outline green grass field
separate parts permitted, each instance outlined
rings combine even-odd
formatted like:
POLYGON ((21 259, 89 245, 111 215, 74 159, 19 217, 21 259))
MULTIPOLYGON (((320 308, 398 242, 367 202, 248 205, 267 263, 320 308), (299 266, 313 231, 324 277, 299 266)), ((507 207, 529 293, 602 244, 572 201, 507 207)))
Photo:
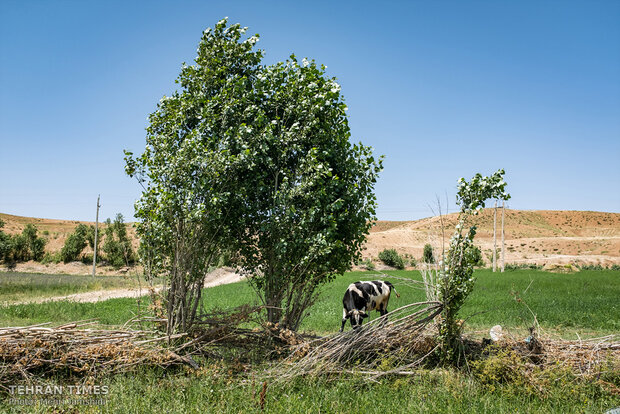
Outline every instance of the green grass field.
MULTIPOLYGON (((259 372, 267 366, 232 365, 224 362, 201 360, 203 367, 197 371, 184 368, 164 370, 156 368, 139 368, 134 371, 95 379, 96 384, 110 386, 104 407, 68 406, 69 412, 125 412, 132 413, 155 412, 186 413, 218 412, 225 413, 255 412, 294 413, 392 412, 463 413, 493 412, 508 413, 570 413, 574 412, 601 413, 620 405, 620 397, 609 390, 608 384, 620 385, 617 373, 610 378, 584 379, 562 370, 552 370, 533 387, 518 381, 483 382, 461 371, 440 369, 420 370, 416 376, 383 378, 376 383, 350 373, 333 380, 304 378, 277 384, 269 381, 262 411, 259 396, 263 384, 251 372, 259 372)), ((576 274, 554 274, 532 270, 520 270, 494 274, 487 270, 478 270, 475 290, 462 311, 470 333, 479 330, 483 335, 491 325, 499 324, 517 331, 531 325, 533 317, 523 302, 536 314, 543 330, 567 337, 602 335, 619 332, 620 271, 583 271, 576 274)), ((120 325, 139 312, 136 299, 112 299, 97 303, 72 303, 64 301, 52 303, 0 306, 0 326, 24 325, 50 321, 59 323, 96 317, 102 324, 120 325)), ((340 326, 342 296, 348 284, 358 280, 388 279, 392 281, 402 297, 392 296, 390 309, 424 299, 423 291, 408 287, 395 277, 420 278, 416 271, 388 271, 386 276, 377 276, 377 272, 350 272, 324 287, 321 297, 302 326, 302 330, 323 334, 337 331, 340 326)), ((207 309, 230 308, 247 303, 256 303, 255 294, 246 282, 206 289, 204 303, 207 309)), ((0 412, 49 412, 49 407, 20 407, 9 404, 5 394, 0 400, 0 412)), ((77 382, 64 378, 51 378, 50 383, 77 382)), ((143 298, 140 305, 144 310, 149 299, 143 298)))
MULTIPOLYGON (((467 331, 486 330, 497 323, 509 328, 526 328, 533 324, 533 317, 528 308, 537 316, 538 321, 545 332, 561 335, 569 339, 578 334, 583 337, 616 333, 620 331, 620 271, 584 271, 574 274, 557 274, 534 270, 519 270, 496 273, 483 269, 475 272, 477 280, 474 291, 462 309, 461 317, 467 321, 467 331)), ((66 301, 16 305, 0 305, 0 326, 33 324, 50 321, 60 323, 89 318, 98 318, 103 325, 120 325, 139 312, 138 302, 134 299, 113 299, 97 303, 75 303, 66 301)), ((419 273, 414 271, 386 271, 383 276, 376 272, 352 272, 345 274, 323 288, 321 296, 302 325, 301 330, 323 334, 337 331, 340 326, 342 311, 342 297, 349 283, 359 280, 387 279, 393 282, 401 297, 392 296, 390 303, 391 310, 409 303, 424 300, 424 292, 406 285, 400 280, 389 276, 420 279, 419 273)), ((89 290, 104 283, 111 287, 117 287, 123 283, 136 283, 135 279, 126 281, 122 278, 102 277, 91 283, 86 276, 66 276, 28 275, 4 279, 2 274, 0 298, 19 294, 19 289, 26 288, 29 299, 38 294, 51 296, 89 290), (23 285, 29 280, 37 280, 29 289, 23 285)), ((205 289, 204 305, 207 310, 217 308, 225 309, 249 303, 258 304, 255 294, 246 281, 205 289)), ((141 300, 142 308, 148 305, 148 297, 141 300)), ((377 317, 378 313, 372 313, 371 318, 377 317)))
MULTIPOLYGON (((461 317, 467 320, 467 329, 478 330, 500 324, 505 327, 527 327, 532 325, 533 317, 525 304, 536 314, 541 327, 551 333, 568 334, 574 333, 594 335, 620 332, 620 271, 585 271, 574 274, 557 274, 534 270, 519 270, 496 273, 483 269, 476 271, 476 287, 462 310, 461 317), (521 302, 516 301, 516 291, 521 302)), ((324 287, 321 296, 302 325, 301 330, 323 333, 334 332, 340 328, 342 313, 342 296, 350 283, 360 280, 387 279, 394 284, 401 297, 391 296, 389 310, 411 303, 426 300, 423 290, 410 287, 397 279, 390 279, 390 276, 422 280, 418 271, 385 271, 383 276, 377 272, 350 272, 324 287)), ((256 303, 254 292, 246 282, 215 287, 207 290, 204 301, 206 308, 227 308, 247 303, 256 303)), ((371 318, 377 317, 379 313, 372 313, 371 318)))

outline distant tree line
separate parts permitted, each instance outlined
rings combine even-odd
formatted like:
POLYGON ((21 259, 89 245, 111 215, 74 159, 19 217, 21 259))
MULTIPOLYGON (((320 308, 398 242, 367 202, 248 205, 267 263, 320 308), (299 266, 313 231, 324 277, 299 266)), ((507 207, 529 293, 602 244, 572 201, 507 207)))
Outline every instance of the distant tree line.
MULTIPOLYGON (((0 261, 10 268, 14 267, 16 263, 32 260, 48 263, 52 262, 57 263, 61 261, 65 263, 81 260, 85 263, 92 263, 93 258, 92 254, 85 254, 84 249, 88 246, 94 250, 95 238, 95 229, 93 225, 78 224, 72 233, 68 236, 62 249, 56 253, 45 252, 46 238, 37 236, 38 230, 34 224, 27 224, 21 234, 9 235, 2 230, 5 224, 0 218, 0 261)), ((108 218, 104 223, 104 231, 98 233, 97 241, 98 246, 102 246, 97 253, 98 262, 101 261, 117 268, 134 264, 137 258, 128 235, 123 215, 118 213, 113 221, 108 218), (101 242, 103 232, 103 246, 101 242)))

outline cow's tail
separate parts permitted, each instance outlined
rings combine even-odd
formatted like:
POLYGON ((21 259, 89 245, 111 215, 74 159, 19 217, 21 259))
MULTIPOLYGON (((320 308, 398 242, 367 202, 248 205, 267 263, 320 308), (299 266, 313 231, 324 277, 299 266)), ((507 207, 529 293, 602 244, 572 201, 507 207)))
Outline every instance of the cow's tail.
POLYGON ((385 283, 387 284, 391 291, 392 290, 393 290, 397 297, 398 299, 400 296, 400 295, 396 290, 394 286, 389 282, 386 281, 385 283))

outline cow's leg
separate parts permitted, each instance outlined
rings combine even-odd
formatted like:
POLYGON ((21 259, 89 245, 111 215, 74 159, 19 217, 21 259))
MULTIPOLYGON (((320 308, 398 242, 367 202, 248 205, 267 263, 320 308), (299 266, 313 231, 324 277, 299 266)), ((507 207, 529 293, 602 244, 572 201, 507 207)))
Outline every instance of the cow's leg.
POLYGON ((379 307, 379 311, 381 316, 383 316, 388 313, 386 308, 385 303, 381 303, 379 307))
MULTIPOLYGON (((381 303, 379 307, 379 311, 381 316, 382 317, 388 313, 386 309, 386 305, 384 301, 383 303, 381 303)), ((385 323, 387 323, 387 319, 385 317, 381 322, 382 327, 385 323)))
POLYGON ((344 328, 344 327, 346 323, 347 317, 346 319, 347 313, 346 309, 343 309, 343 313, 342 324, 340 330, 340 332, 343 332, 344 328))

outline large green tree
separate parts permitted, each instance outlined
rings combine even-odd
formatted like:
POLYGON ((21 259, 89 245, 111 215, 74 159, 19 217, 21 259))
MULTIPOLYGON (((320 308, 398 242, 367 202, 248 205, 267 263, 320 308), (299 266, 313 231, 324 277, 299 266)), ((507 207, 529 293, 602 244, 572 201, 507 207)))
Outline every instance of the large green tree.
POLYGON ((156 112, 151 115, 145 153, 135 158, 127 152, 127 173, 139 178, 145 189, 135 206, 141 240, 141 257, 148 272, 170 277, 167 300, 170 329, 187 329, 195 317, 205 273, 224 250, 235 252, 241 269, 247 273, 260 298, 268 308, 268 320, 295 329, 314 300, 319 286, 350 267, 351 261, 357 257, 375 211, 374 185, 381 166, 369 147, 349 143, 350 133, 339 85, 325 74, 325 68, 304 60, 300 64, 294 56, 285 62, 269 66, 261 65, 262 51, 254 49, 258 35, 242 39, 246 29, 223 20, 203 33, 194 66, 184 65, 178 80, 181 90, 161 100, 156 112))
POLYGON ((252 104, 245 108, 249 121, 235 136, 236 147, 245 153, 246 162, 235 170, 239 198, 233 199, 237 203, 232 211, 235 223, 232 245, 240 252, 240 267, 250 275, 250 281, 268 309, 268 320, 296 330, 317 296, 320 286, 350 268, 352 261, 360 258, 360 248, 368 232, 375 213, 374 187, 382 161, 373 157, 371 147, 351 143, 345 105, 336 79, 327 77, 324 68, 306 60, 299 61, 292 55, 286 62, 266 67, 257 74, 251 96, 252 104))
POLYGON ((138 220, 137 231, 141 239, 140 254, 147 276, 163 275, 168 281, 164 294, 168 320, 168 332, 188 331, 196 320, 205 276, 227 244, 228 227, 233 225, 228 214, 233 204, 230 199, 236 196, 234 176, 230 171, 245 161, 246 152, 239 147, 236 139, 250 115, 245 110, 252 104, 250 98, 263 52, 253 50, 257 36, 242 40, 245 29, 237 25, 228 26, 224 19, 212 29, 204 30, 194 65, 184 65, 176 82, 180 84, 180 90, 160 100, 157 109, 149 118, 145 151, 138 158, 126 151, 126 173, 139 179, 144 189, 135 206, 135 215, 138 220))

